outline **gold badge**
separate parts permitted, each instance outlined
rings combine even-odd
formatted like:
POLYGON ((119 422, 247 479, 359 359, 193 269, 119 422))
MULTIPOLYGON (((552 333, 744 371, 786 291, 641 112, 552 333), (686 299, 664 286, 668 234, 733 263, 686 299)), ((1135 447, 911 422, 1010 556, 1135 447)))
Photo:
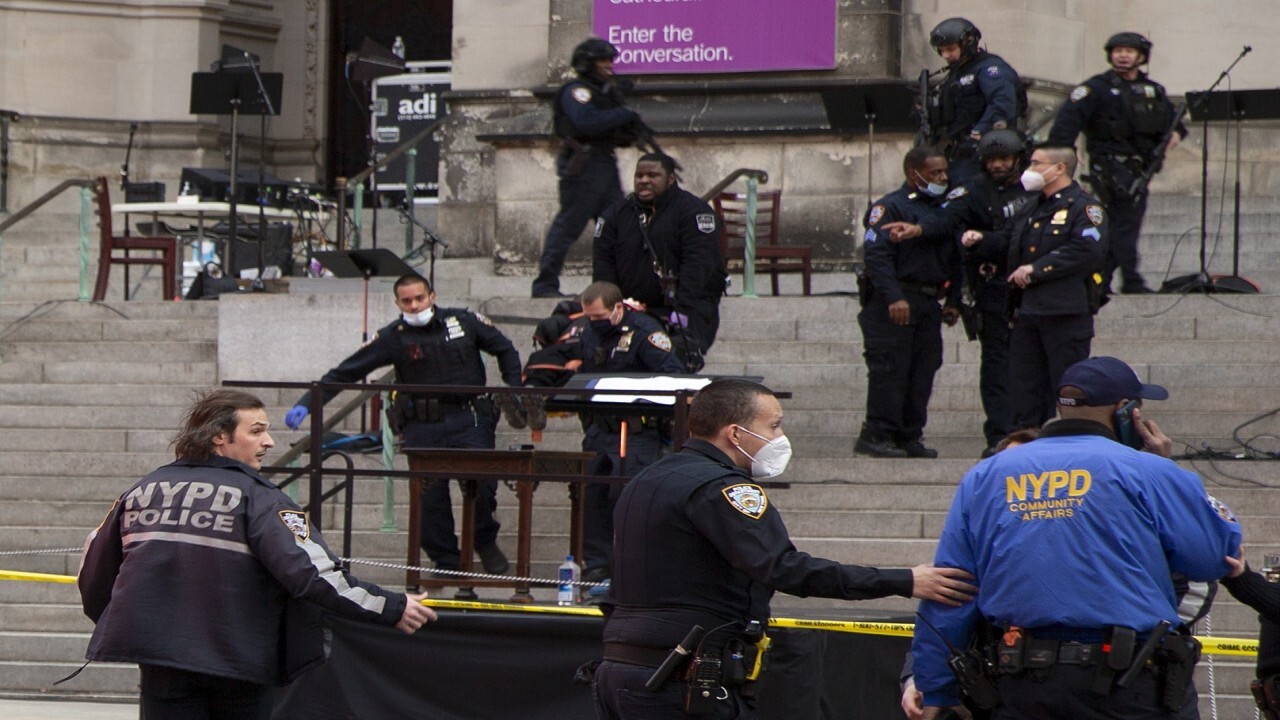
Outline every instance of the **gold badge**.
POLYGON ((1052 217, 1050 224, 1055 225, 1066 225, 1068 218, 1068 210, 1064 208, 1056 211, 1052 217))

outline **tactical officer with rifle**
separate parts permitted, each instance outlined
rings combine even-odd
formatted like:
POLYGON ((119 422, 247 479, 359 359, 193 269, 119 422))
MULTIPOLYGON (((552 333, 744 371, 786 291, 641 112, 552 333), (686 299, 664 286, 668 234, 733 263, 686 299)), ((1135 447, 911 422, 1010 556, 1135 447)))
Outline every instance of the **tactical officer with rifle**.
POLYGON ((1121 293, 1151 293, 1139 271, 1138 239, 1148 200, 1148 183, 1161 167, 1167 152, 1176 146, 1188 131, 1182 123, 1185 104, 1175 108, 1161 84, 1151 81, 1139 68, 1148 62, 1153 43, 1135 31, 1114 34, 1105 46, 1111 70, 1092 77, 1072 90, 1049 135, 1049 143, 1072 145, 1082 131, 1085 135, 1091 175, 1083 177, 1106 207, 1111 227, 1109 255, 1107 259, 1106 286, 1118 266, 1122 277, 1121 293))
POLYGON ((1008 298, 1007 261, 1010 232, 1019 218, 1036 204, 1038 193, 1026 190, 1021 183, 1021 174, 1026 166, 1026 146, 1016 131, 993 130, 979 141, 978 153, 984 172, 965 185, 954 187, 948 194, 940 211, 923 217, 918 224, 894 223, 884 226, 892 241, 910 241, 916 237, 959 236, 964 247, 966 303, 961 306, 961 317, 969 340, 977 340, 981 343, 980 393, 986 417, 983 428, 986 445, 983 457, 993 454, 995 445, 1011 431, 1008 385, 1010 328, 1006 316, 1008 298))
POLYGON ((715 340, 719 324, 719 302, 724 293, 727 270, 719 247, 720 223, 709 204, 679 186, 676 160, 658 152, 643 155, 636 164, 633 193, 606 211, 597 222, 593 247, 593 280, 618 284, 624 297, 640 302, 648 312, 665 325, 686 372, 695 373, 702 368, 704 355, 715 340))
POLYGON ((614 78, 613 63, 618 54, 617 48, 605 40, 592 37, 579 44, 572 54, 572 66, 578 77, 561 86, 554 101, 553 131, 564 144, 555 161, 559 182, 559 210, 548 231, 539 265, 539 273, 532 285, 532 297, 561 297, 559 278, 566 256, 590 219, 597 218, 607 208, 621 200, 623 196, 616 163, 615 149, 638 143, 654 147, 652 132, 642 121, 638 113, 626 105, 623 84, 614 78))
MULTIPOLYGON (((1002 58, 979 47, 981 31, 967 19, 956 17, 942 21, 930 32, 930 44, 948 65, 946 75, 936 93, 924 102, 929 134, 928 143, 945 151, 953 184, 965 184, 980 171, 976 150, 978 143, 987 132, 999 129, 1017 129, 1018 121, 1025 116, 1027 104, 1025 92, 1017 74, 1002 58)), ((927 88, 927 76, 922 76, 922 88, 927 88)))

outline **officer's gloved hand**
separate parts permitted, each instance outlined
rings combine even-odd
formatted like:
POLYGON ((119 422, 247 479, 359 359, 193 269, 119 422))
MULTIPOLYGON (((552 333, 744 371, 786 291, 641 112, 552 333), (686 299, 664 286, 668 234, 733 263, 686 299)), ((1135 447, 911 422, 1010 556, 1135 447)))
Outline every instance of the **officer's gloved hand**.
POLYGON ((309 414, 309 410, 306 406, 300 405, 296 405, 288 411, 285 417, 285 423, 290 429, 297 430, 303 421, 309 414))
POLYGON ((669 316, 668 321, 673 327, 688 328, 688 316, 673 310, 669 316))

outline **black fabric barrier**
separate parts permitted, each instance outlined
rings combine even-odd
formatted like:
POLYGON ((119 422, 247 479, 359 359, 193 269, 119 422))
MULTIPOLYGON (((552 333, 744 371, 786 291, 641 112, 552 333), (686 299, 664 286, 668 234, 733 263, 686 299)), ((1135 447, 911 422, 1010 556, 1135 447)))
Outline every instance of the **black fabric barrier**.
MULTIPOLYGON (((440 611, 440 619, 410 637, 391 629, 334 618, 326 620, 332 635, 330 660, 278 692, 275 719, 337 720, 390 718, 444 720, 589 720, 596 717, 589 687, 572 683, 576 667, 601 655, 601 618, 537 613, 440 611)), ((879 720, 901 716, 897 678, 910 639, 906 638, 791 628, 772 628, 773 650, 758 694, 761 720, 879 720)))

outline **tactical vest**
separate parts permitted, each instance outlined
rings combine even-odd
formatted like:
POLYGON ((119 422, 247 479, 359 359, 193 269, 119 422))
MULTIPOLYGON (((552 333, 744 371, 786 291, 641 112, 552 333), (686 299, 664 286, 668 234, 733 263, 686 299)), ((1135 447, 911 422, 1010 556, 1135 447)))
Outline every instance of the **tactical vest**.
POLYGON ((610 82, 600 86, 586 78, 578 78, 563 85, 557 93, 553 109, 553 131, 559 137, 573 140, 583 144, 604 143, 624 147, 635 142, 635 132, 629 127, 617 128, 593 135, 582 131, 574 125, 564 110, 565 101, 577 102, 577 99, 567 99, 566 95, 573 92, 574 88, 585 88, 592 95, 587 103, 597 110, 604 111, 625 107, 625 99, 615 83, 610 82))
POLYGON ((475 338, 462 320, 464 310, 437 309, 437 317, 424 328, 414 328, 403 324, 397 327, 396 336, 399 343, 394 364, 399 382, 408 384, 481 386, 485 384, 484 366, 475 338))

